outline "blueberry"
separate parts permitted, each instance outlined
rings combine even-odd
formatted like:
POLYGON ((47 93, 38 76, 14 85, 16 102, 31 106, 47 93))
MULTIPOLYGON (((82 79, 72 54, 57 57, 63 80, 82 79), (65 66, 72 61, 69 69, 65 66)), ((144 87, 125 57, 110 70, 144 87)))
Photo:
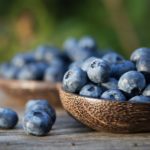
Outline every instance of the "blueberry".
POLYGON ((97 53, 95 49, 95 41, 90 37, 83 37, 79 42, 75 39, 69 39, 64 43, 64 47, 65 49, 67 54, 72 61, 77 61, 84 60, 92 56, 96 56, 97 54, 97 53))
POLYGON ((88 68, 91 62, 92 61, 96 59, 96 57, 91 57, 82 62, 81 67, 81 68, 83 71, 87 71, 88 68))
POLYGON ((9 108, 0 108, 0 128, 6 129, 10 129, 15 127, 18 121, 18 116, 16 112, 9 108))
POLYGON ((50 64, 50 67, 54 67, 59 69, 60 67, 60 71, 64 71, 62 72, 66 71, 67 67, 68 69, 68 64, 64 61, 58 58, 57 58, 53 60, 52 60, 50 64))
POLYGON ((150 83, 150 77, 149 79, 150 75, 150 57, 142 57, 142 58, 138 60, 136 64, 137 70, 143 73, 148 83, 149 81, 150 83))
POLYGON ((43 61, 50 62, 58 56, 59 56, 60 53, 58 49, 54 47, 46 45, 42 45, 38 47, 35 52, 35 56, 36 60, 41 61, 43 61))
POLYGON ((52 61, 57 58, 62 58, 62 56, 60 52, 60 49, 59 49, 55 47, 50 47, 48 51, 46 51, 45 56, 46 57, 44 57, 46 62, 51 63, 51 61, 52 61))
POLYGON ((84 36, 86 37, 81 38, 78 43, 78 46, 83 49, 92 50, 96 50, 97 46, 96 42, 93 38, 89 36, 84 36))
POLYGON ((17 77, 18 79, 23 80, 41 80, 43 77, 44 73, 44 69, 45 69, 44 65, 40 64, 28 64, 30 65, 25 65, 20 71, 17 77))
POLYGON ((125 60, 124 59, 121 55, 120 55, 114 52, 109 52, 105 54, 102 58, 102 59, 106 61, 110 64, 114 64, 119 63, 125 60))
POLYGON ((99 98, 101 95, 103 91, 102 88, 99 87, 93 84, 86 84, 86 85, 81 88, 83 89, 81 89, 79 94, 82 96, 91 97, 95 98, 99 98))
POLYGON ((41 61, 45 61, 45 57, 46 53, 49 49, 49 46, 45 45, 42 45, 38 46, 35 52, 35 56, 36 60, 41 61))
POLYGON ((110 74, 111 69, 110 68, 108 63, 104 60, 96 58, 97 59, 92 60, 87 70, 87 73, 90 80, 95 83, 100 83, 107 82, 109 80, 110 74))
POLYGON ((64 73, 65 69, 64 71, 63 68, 59 68, 50 66, 50 67, 47 68, 45 72, 44 79, 45 81, 49 81, 53 83, 57 82, 61 82, 63 78, 64 73))
POLYGON ((5 72, 8 70, 11 65, 8 63, 4 63, 0 65, 0 76, 4 77, 5 72))
POLYGON ((77 61, 84 60, 90 57, 95 56, 98 54, 94 51, 92 51, 90 50, 77 47, 76 48, 75 46, 74 51, 72 58, 73 61, 77 61))
POLYGON ((143 93, 144 96, 150 96, 150 84, 148 84, 144 90, 143 93))
POLYGON ((69 69, 75 68, 78 67, 76 68, 81 68, 83 61, 76 61, 72 62, 69 66, 69 69))
POLYGON ((146 85, 146 82, 143 74, 139 72, 135 71, 131 71, 127 72, 120 77, 118 84, 119 89, 123 91, 129 95, 130 97, 131 95, 134 96, 140 94, 142 90, 143 90, 146 85))
POLYGON ((37 110, 43 111, 47 113, 50 117, 52 121, 52 124, 54 124, 56 119, 56 113, 54 108, 49 104, 47 100, 43 99, 41 100, 30 100, 26 105, 26 111, 27 113, 32 110, 32 111, 37 110))
MULTIPOLYGON (((55 123, 56 119, 56 113, 54 109, 49 105, 48 106, 44 105, 42 105, 36 104, 38 105, 34 105, 30 110, 35 111, 35 110, 39 110, 47 113, 51 119, 53 125, 55 123)), ((28 110, 27 111, 28 113, 28 110)))
POLYGON ((104 92, 101 96, 102 99, 111 100, 124 101, 126 101, 126 97, 124 95, 121 91, 117 89, 112 89, 114 90, 108 90, 104 92))
POLYGON ((73 48, 77 46, 78 42, 76 38, 68 38, 65 42, 64 41, 63 48, 68 52, 66 53, 70 55, 71 53, 71 56, 73 51, 71 50, 75 49, 73 48))
POLYGON ((132 97, 129 101, 129 102, 136 103, 150 103, 150 97, 142 96, 144 95, 140 95, 138 96, 132 97))
POLYGON ((35 62, 35 58, 33 53, 27 53, 23 54, 17 54, 12 60, 12 64, 17 67, 22 67, 27 64, 35 62))
POLYGON ((63 47, 64 47, 65 52, 70 59, 70 60, 75 61, 75 55, 77 46, 78 48, 78 43, 77 39, 73 38, 68 38, 64 43, 63 47))
POLYGON ((76 93, 74 92, 79 92, 82 87, 87 83, 87 77, 86 73, 79 68, 75 67, 77 68, 73 68, 67 71, 64 76, 63 79, 63 88, 67 91, 72 92, 76 93))
POLYGON ((119 79, 121 75, 129 71, 134 70, 136 69, 135 64, 133 62, 126 60, 128 61, 123 61, 119 63, 115 64, 112 64, 111 67, 111 76, 116 78, 119 79))
POLYGON ((37 99, 35 100, 29 100, 26 105, 26 110, 28 110, 33 109, 31 108, 35 105, 40 105, 49 106, 49 104, 47 100, 43 99, 37 99))
POLYGON ((30 112, 26 113, 23 119, 23 127, 26 133, 29 134, 37 136, 43 136, 48 134, 48 133, 51 129, 53 124, 51 119, 47 113, 43 111, 39 110, 35 110, 31 111, 28 111, 30 112))
POLYGON ((118 87, 118 81, 114 78, 110 78, 108 82, 102 83, 101 85, 108 90, 111 89, 109 90, 113 89, 117 89, 118 87))
POLYGON ((136 63, 136 62, 142 58, 143 57, 150 57, 150 48, 142 47, 143 48, 139 48, 135 50, 134 51, 131 55, 130 60, 136 63))
POLYGON ((8 65, 10 66, 4 66, 6 67, 2 69, 5 69, 3 71, 5 72, 2 73, 2 77, 6 79, 16 79, 18 75, 18 74, 20 71, 20 69, 12 65, 8 65))

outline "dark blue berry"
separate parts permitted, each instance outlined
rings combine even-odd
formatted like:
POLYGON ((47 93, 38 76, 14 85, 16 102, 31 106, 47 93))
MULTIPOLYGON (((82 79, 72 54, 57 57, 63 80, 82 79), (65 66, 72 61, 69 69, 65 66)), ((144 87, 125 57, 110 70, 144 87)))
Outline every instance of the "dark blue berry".
POLYGON ((20 71, 20 69, 12 65, 8 65, 10 66, 6 66, 3 68, 2 77, 6 79, 16 79, 18 75, 18 74, 20 71))
POLYGON ((23 54, 17 54, 12 60, 12 64, 17 67, 22 67, 27 64, 35 62, 35 57, 33 53, 27 53, 23 54))
POLYGON ((32 111, 37 110, 43 111, 47 113, 48 113, 48 114, 50 117, 52 121, 52 124, 54 124, 56 119, 56 113, 54 108, 49 104, 47 100, 43 99, 42 100, 40 99, 41 100, 35 99, 37 100, 30 100, 26 105, 26 111, 27 113, 32 110, 32 111))
POLYGON ((101 85, 108 90, 111 89, 117 89, 118 87, 118 81, 114 78, 110 78, 108 82, 102 83, 101 85))
POLYGON ((83 61, 76 61, 72 62, 69 66, 69 69, 75 68, 78 67, 76 68, 81 68, 83 61))
POLYGON ((95 56, 98 54, 94 51, 92 51, 90 50, 77 47, 74 48, 74 53, 72 59, 73 61, 77 61, 84 60, 90 57, 95 56))
POLYGON ((150 96, 150 84, 148 84, 144 90, 143 93, 144 96, 150 96))
POLYGON ((143 74, 139 72, 135 71, 131 71, 127 72, 120 77, 118 84, 119 89, 130 95, 135 96, 135 95, 139 95, 146 85, 146 82, 143 74))
POLYGON ((41 105, 48 106, 49 105, 48 101, 44 99, 39 99, 41 100, 37 99, 35 100, 29 100, 26 105, 26 110, 28 110, 33 109, 31 108, 35 105, 41 105))
POLYGON ((126 101, 126 97, 124 95, 121 91, 117 89, 112 89, 114 90, 108 90, 104 92, 101 96, 101 99, 111 100, 122 101, 126 101))
POLYGON ((79 92, 82 87, 87 83, 87 77, 86 73, 79 68, 75 67, 77 68, 73 68, 67 71, 64 76, 63 79, 63 87, 66 91, 73 92, 79 92))
POLYGON ((42 45, 38 47, 35 52, 35 56, 36 60, 41 61, 45 61, 50 63, 50 62, 58 56, 59 56, 60 53, 58 49, 54 47, 47 45, 42 45))
POLYGON ((136 103, 150 103, 150 97, 145 96, 141 95, 133 97, 129 100, 129 102, 136 103))
POLYGON ((133 53, 131 55, 130 60, 136 63, 138 61, 143 57, 150 57, 150 48, 142 47, 143 48, 139 48, 133 51, 133 53))
POLYGON ((91 57, 82 62, 81 67, 81 68, 83 71, 87 71, 88 68, 91 62, 92 61, 96 59, 96 57, 91 57))
POLYGON ((65 70, 62 69, 64 68, 50 66, 50 67, 47 68, 45 72, 44 79, 45 81, 49 81, 53 83, 57 82, 61 82, 62 81, 65 70))
POLYGON ((115 64, 112 64, 111 67, 111 76, 116 78, 119 79, 121 75, 129 71, 134 70, 136 69, 135 64, 133 62, 126 60, 128 61, 123 61, 119 63, 115 64))
POLYGON ((93 50, 91 51, 96 50, 97 46, 96 41, 94 40, 95 39, 89 36, 84 36, 86 37, 83 37, 79 40, 78 45, 81 49, 91 50, 93 50))
POLYGON ((9 69, 11 65, 8 63, 4 63, 0 65, 0 76, 3 77, 4 77, 5 72, 9 69))
POLYGON ((148 57, 143 57, 137 61, 136 66, 138 71, 142 72, 144 75, 148 83, 149 82, 150 84, 150 56, 148 57))
POLYGON ((72 52, 74 51, 72 51, 74 47, 75 47, 79 44, 78 43, 77 39, 73 38, 69 38, 64 42, 63 47, 66 51, 68 55, 72 55, 72 52))
POLYGON ((104 60, 96 58, 97 59, 92 60, 87 70, 87 74, 90 80, 95 83, 100 83, 107 82, 109 80, 110 74, 111 69, 110 68, 108 63, 104 60))
POLYGON ((40 110, 34 110, 32 111, 33 110, 29 111, 30 112, 26 113, 23 119, 23 127, 26 133, 29 134, 37 136, 43 136, 48 134, 48 133, 51 129, 53 124, 51 119, 49 115, 45 112, 40 110))
POLYGON ((17 77, 18 79, 23 80, 41 80, 43 78, 44 72, 46 68, 46 66, 41 64, 36 64, 32 63, 34 64, 25 65, 20 71, 17 77))
POLYGON ((79 94, 82 96, 91 97, 95 98, 99 98, 101 95, 103 91, 103 89, 93 84, 86 84, 86 85, 81 88, 83 89, 81 89, 79 94))
POLYGON ((105 54, 102 58, 102 59, 106 61, 110 64, 113 64, 120 63, 125 60, 124 59, 121 55, 120 55, 114 52, 109 52, 105 54))
POLYGON ((16 112, 9 108, 0 108, 0 128, 5 129, 10 129, 15 127, 18 121, 18 116, 16 112))

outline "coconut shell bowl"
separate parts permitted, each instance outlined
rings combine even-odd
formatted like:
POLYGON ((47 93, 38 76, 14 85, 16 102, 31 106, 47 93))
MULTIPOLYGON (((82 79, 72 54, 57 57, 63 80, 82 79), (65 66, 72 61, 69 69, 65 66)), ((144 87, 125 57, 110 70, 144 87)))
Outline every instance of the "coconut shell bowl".
POLYGON ((12 80, 8 80, 0 78, 0 91, 3 98, 0 101, 0 102, 2 106, 17 107, 22 108, 28 100, 33 99, 47 99, 52 106, 56 107, 60 107, 61 105, 57 88, 57 84, 53 84, 48 82, 38 81, 12 80))
POLYGON ((98 131, 102 131, 118 133, 131 133, 146 132, 150 131, 150 104, 135 103, 125 102, 119 102, 107 100, 91 98, 89 98, 66 92, 59 85, 59 92, 61 101, 64 108, 69 114, 82 123, 87 126, 93 129, 98 131))

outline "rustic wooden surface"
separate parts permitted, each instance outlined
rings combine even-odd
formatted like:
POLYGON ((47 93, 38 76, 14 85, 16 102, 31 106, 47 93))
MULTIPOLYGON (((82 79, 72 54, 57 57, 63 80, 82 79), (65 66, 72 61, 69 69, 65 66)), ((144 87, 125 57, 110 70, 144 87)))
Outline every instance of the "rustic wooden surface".
MULTIPOLYGON (((90 129, 79 123, 71 117, 64 111, 61 109, 57 110, 57 118, 56 122, 48 136, 44 137, 38 137, 26 135, 23 130, 22 127, 21 123, 24 110, 23 109, 13 108, 18 112, 20 120, 16 128, 17 129, 9 130, 0 130, 0 150, 55 150, 150 150, 150 133, 134 134, 116 134, 100 132, 93 131, 90 129)), ((6 99, 4 95, 0 92, 0 106, 5 106, 6 104, 4 99, 6 99)))
POLYGON ((100 132, 92 131, 91 129, 87 128, 70 117, 67 113, 62 110, 57 110, 57 120, 53 128, 47 137, 38 137, 26 135, 23 130, 21 124, 21 122, 23 111, 17 110, 17 111, 20 115, 20 121, 16 128, 17 129, 9 130, 0 130, 0 150, 26 150, 24 149, 31 150, 42 150, 42 148, 45 150, 73 150, 91 150, 145 150, 149 150, 150 148, 150 135, 149 133, 137 134, 116 134, 100 132))

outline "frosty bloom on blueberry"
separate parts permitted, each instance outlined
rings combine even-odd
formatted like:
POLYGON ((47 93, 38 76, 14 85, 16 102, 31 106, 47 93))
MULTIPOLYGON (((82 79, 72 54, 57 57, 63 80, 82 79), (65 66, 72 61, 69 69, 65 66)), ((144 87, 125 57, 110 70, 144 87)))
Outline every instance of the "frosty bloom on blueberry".
POLYGON ((130 60, 131 58, 131 61, 135 62, 135 63, 143 57, 150 57, 150 48, 142 47, 143 48, 139 48, 134 51, 131 55, 130 60))
POLYGON ((103 91, 103 89, 93 84, 88 84, 84 86, 83 85, 82 89, 81 89, 79 94, 82 96, 84 96, 96 98, 100 98, 101 95, 103 91))
POLYGON ((110 74, 111 69, 110 68, 108 63, 104 60, 96 58, 97 59, 92 60, 87 70, 87 74, 90 80, 95 83, 100 83, 107 82, 109 80, 110 74))
POLYGON ((122 92, 120 90, 116 89, 112 90, 108 90, 104 92, 101 96, 102 99, 111 100, 124 101, 126 101, 126 99, 122 92))
POLYGON ((129 102, 136 103, 150 103, 150 97, 145 96, 141 95, 133 97, 129 100, 129 102))
POLYGON ((23 120, 23 127, 26 133, 27 132, 29 134, 35 135, 38 136, 42 136, 47 134, 50 130, 52 126, 52 123, 49 116, 46 112, 38 110, 33 110, 35 111, 30 111, 30 112, 26 114, 23 120))
POLYGON ((146 86, 146 82, 143 74, 139 72, 135 71, 131 71, 127 72, 120 77, 118 84, 119 89, 130 95, 134 95, 133 96, 140 94, 140 93, 144 88, 146 86))
POLYGON ((26 105, 26 110, 25 114, 23 118, 23 127, 26 133, 29 134, 37 136, 42 136, 47 135, 49 131, 50 131, 52 127, 55 122, 56 118, 56 113, 54 109, 50 106, 47 100, 30 100, 26 105))
POLYGON ((115 64, 120 63, 125 60, 124 59, 121 55, 120 55, 114 52, 111 52, 107 53, 101 58, 106 61, 110 64, 115 64))
POLYGON ((145 96, 149 96, 150 98, 150 84, 148 85, 147 85, 143 92, 144 97, 145 96))
POLYGON ((15 127, 18 121, 18 116, 16 112, 9 108, 0 108, 0 128, 3 129, 10 129, 15 127))
POLYGON ((75 93, 75 92, 79 92, 82 87, 87 83, 87 76, 85 72, 79 68, 75 67, 77 68, 73 68, 67 71, 64 76, 63 81, 63 88, 67 91, 75 93))

